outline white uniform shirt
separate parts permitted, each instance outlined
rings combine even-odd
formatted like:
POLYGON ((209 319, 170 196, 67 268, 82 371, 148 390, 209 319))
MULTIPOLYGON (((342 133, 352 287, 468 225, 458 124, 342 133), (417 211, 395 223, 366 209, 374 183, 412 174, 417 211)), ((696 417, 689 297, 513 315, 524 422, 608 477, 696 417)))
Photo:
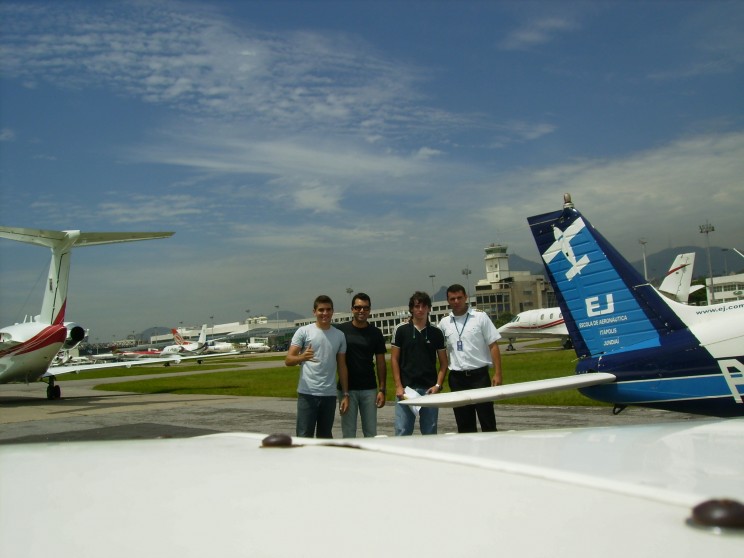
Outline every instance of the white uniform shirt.
POLYGON ((452 314, 440 320, 438 326, 444 334, 450 369, 455 370, 467 371, 493 365, 489 345, 501 338, 500 334, 485 312, 469 308, 464 315, 457 317, 452 314), (458 350, 458 341, 462 341, 462 350, 458 350))

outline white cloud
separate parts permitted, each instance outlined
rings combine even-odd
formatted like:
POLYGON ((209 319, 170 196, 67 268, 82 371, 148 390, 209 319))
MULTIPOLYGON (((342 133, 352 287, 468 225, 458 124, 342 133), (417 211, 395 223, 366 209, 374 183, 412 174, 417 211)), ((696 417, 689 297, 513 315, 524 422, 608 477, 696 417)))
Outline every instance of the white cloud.
POLYGON ((507 50, 526 50, 530 48, 548 43, 556 39, 558 35, 577 30, 579 26, 575 20, 562 16, 542 16, 524 23, 520 26, 509 33, 500 43, 500 48, 507 50))
MULTIPOLYGON (((741 197, 744 187, 744 132, 725 135, 710 135, 693 137, 673 142, 664 146, 639 152, 622 159, 609 160, 593 159, 510 174, 499 179, 499 188, 511 191, 509 204, 497 203, 482 209, 479 214, 484 221, 497 223, 508 230, 518 230, 527 216, 560 208, 561 197, 564 192, 571 193, 577 208, 585 213, 598 229, 612 232, 610 240, 623 250, 630 251, 639 236, 655 239, 655 249, 664 248, 669 240, 674 245, 699 244, 698 225, 710 215, 718 215, 720 238, 731 240, 744 234, 744 226, 740 224, 741 197), (514 207, 519 207, 519 220, 514 220, 514 207)), ((531 249, 528 241, 524 249, 531 249)))

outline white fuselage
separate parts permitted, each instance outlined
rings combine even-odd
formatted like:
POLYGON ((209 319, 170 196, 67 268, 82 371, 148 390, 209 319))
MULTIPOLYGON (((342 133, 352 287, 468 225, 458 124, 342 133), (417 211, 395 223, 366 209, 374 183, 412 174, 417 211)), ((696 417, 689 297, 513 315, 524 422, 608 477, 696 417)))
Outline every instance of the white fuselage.
POLYGON ((63 345, 67 336, 67 328, 63 325, 51 325, 32 322, 27 322, 6 327, 0 330, 0 383, 19 382, 34 382, 43 376, 63 345))
POLYGON ((538 338, 550 337, 551 338, 568 338, 568 332, 559 307, 549 308, 529 310, 519 314, 513 319, 499 328, 499 332, 502 337, 509 339, 521 337, 538 338))

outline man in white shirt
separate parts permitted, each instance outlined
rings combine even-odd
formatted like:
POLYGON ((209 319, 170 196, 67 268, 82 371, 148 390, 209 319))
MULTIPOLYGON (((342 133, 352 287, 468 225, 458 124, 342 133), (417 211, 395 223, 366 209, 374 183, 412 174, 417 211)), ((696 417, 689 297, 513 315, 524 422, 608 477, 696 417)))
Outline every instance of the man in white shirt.
MULTIPOLYGON (((463 285, 454 284, 447 288, 447 300, 451 310, 450 315, 440 320, 439 326, 445 337, 449 366, 449 385, 451 391, 455 391, 501 385, 502 381, 501 354, 497 342, 500 338, 500 334, 486 313, 469 307, 467 294, 463 285), (489 366, 493 366, 494 372, 493 377, 489 377, 489 366)), ((480 423, 482 432, 496 431, 496 420, 493 402, 488 402, 453 408, 459 433, 477 432, 476 415, 480 423)))

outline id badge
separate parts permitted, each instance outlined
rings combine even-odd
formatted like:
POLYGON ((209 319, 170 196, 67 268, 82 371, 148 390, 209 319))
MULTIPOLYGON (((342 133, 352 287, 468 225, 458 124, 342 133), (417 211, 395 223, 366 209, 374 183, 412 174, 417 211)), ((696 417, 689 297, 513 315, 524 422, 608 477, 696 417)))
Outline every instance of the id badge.
POLYGON ((463 342, 460 340, 458 340, 457 343, 457 349, 458 351, 462 351, 463 349, 463 342))

